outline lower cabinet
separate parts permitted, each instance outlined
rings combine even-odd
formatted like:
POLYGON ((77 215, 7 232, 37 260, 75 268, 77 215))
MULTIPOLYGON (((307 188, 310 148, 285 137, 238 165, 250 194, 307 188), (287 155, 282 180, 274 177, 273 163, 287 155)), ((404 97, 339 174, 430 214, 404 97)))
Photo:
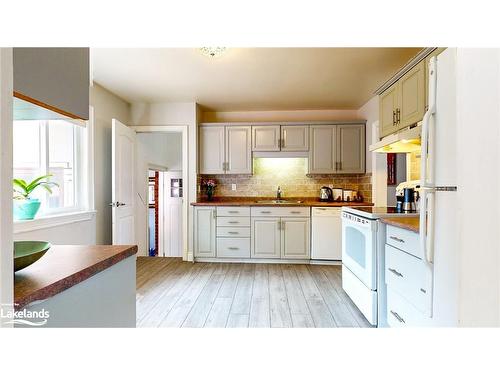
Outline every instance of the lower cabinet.
POLYGON ((310 218, 268 217, 256 217, 251 219, 252 246, 251 258, 271 258, 294 259, 310 259, 310 218))
POLYGON ((216 207, 199 207, 195 207, 194 212, 194 256, 199 258, 206 257, 216 257, 216 207))
POLYGON ((251 219, 252 248, 251 255, 252 258, 281 258, 281 250, 280 225, 281 221, 279 217, 256 217, 251 219))

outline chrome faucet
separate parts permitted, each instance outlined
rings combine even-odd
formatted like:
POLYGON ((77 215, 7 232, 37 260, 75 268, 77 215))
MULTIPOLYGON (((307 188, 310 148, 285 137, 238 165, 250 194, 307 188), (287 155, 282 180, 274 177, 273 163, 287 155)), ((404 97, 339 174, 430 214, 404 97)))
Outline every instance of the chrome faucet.
POLYGON ((282 190, 280 186, 278 186, 276 194, 277 200, 281 200, 282 196, 282 190))

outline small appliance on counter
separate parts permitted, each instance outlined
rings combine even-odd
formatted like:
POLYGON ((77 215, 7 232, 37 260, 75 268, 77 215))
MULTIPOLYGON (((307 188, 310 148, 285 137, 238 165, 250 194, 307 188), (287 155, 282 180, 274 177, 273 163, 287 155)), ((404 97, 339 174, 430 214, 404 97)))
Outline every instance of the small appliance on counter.
POLYGON ((320 201, 329 202, 333 201, 333 193, 331 188, 324 186, 320 189, 320 201))
POLYGON ((343 201, 348 202, 353 202, 358 200, 357 198, 358 196, 357 191, 351 190, 343 190, 343 201))
POLYGON ((419 203, 420 193, 419 195, 420 187, 420 180, 414 180, 412 181, 406 181, 399 184, 396 188, 396 197, 397 203, 396 208, 398 212, 417 212, 419 209, 419 203))
POLYGON ((341 188, 333 188, 332 191, 333 197, 333 201, 338 202, 342 202, 343 200, 343 189, 341 188))

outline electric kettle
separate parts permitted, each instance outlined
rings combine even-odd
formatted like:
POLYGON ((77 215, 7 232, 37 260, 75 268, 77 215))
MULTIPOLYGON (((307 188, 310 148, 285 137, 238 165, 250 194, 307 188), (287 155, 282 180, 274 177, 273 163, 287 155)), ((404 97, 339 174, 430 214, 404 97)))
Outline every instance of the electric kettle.
POLYGON ((333 193, 331 188, 324 186, 320 189, 320 201, 333 201, 333 193))
POLYGON ((404 188, 403 191, 403 208, 402 206, 403 211, 408 212, 415 212, 416 210, 416 201, 418 201, 419 197, 419 193, 412 188, 404 188))

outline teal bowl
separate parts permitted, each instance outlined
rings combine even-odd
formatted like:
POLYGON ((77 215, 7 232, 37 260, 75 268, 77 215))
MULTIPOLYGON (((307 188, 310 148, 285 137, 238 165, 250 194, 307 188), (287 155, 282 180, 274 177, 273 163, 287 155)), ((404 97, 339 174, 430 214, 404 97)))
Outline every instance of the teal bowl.
POLYGON ((14 200, 13 206, 14 212, 14 218, 17 220, 33 220, 37 213, 40 207, 41 203, 38 199, 27 199, 25 200, 14 200))
POLYGON ((34 263, 38 260, 50 249, 51 245, 49 242, 39 241, 14 241, 14 270, 15 272, 25 268, 34 263))

